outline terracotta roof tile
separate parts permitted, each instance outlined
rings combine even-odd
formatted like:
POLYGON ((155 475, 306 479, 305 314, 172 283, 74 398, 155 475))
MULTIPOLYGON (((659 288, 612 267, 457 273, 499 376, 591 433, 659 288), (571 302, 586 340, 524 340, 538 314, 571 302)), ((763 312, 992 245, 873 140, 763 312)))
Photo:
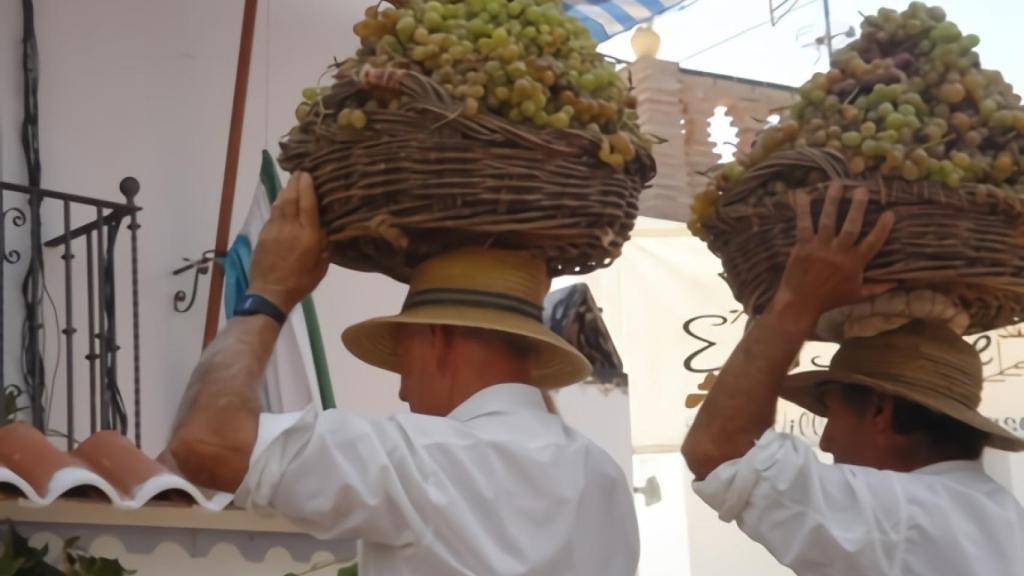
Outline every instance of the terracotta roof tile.
POLYGON ((117 432, 107 431, 95 433, 69 454, 58 449, 40 432, 26 423, 17 422, 0 427, 0 484, 14 487, 19 495, 37 505, 46 506, 62 496, 76 494, 84 490, 100 494, 118 508, 136 509, 157 498, 162 499, 183 493, 197 504, 209 510, 223 510, 232 500, 231 494, 212 492, 200 489, 145 455, 126 438, 117 432))

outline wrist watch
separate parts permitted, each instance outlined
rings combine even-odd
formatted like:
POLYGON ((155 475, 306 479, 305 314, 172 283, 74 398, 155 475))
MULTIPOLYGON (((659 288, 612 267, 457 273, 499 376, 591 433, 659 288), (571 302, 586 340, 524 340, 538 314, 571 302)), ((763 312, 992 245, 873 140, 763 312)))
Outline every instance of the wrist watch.
POLYGON ((282 325, 286 322, 287 316, 281 309, 268 299, 262 296, 255 294, 245 294, 235 307, 234 314, 237 316, 243 316, 266 315, 273 319, 282 325))

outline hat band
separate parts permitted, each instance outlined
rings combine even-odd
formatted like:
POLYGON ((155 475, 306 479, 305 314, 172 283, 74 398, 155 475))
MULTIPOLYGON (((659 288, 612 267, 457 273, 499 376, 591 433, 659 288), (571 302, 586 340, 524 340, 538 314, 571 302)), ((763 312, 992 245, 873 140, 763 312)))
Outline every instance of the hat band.
POLYGON ((541 323, 543 318, 543 308, 527 300, 497 293, 466 289, 427 289, 409 294, 403 306, 402 311, 424 306, 451 305, 490 309, 513 313, 541 323))

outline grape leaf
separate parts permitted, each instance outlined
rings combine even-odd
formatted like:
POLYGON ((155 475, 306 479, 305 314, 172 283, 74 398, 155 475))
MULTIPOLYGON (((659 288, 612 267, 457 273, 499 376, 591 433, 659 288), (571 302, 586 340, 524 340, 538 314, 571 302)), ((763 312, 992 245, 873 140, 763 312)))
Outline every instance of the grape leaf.
POLYGON ((19 571, 20 567, 24 564, 24 560, 19 558, 0 558, 0 576, 14 576, 19 571))
POLYGON ((136 573, 134 570, 129 570, 120 564, 121 563, 116 559, 78 555, 79 567, 79 573, 83 576, 128 576, 136 573))

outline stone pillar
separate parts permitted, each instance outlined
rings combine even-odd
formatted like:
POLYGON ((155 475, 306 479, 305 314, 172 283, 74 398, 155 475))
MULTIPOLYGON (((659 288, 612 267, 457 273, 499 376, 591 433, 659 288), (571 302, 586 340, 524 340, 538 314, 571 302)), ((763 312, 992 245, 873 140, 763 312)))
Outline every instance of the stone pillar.
POLYGON ((686 125, 687 129, 685 151, 689 169, 687 181, 687 191, 690 198, 703 191, 708 181, 707 177, 702 174, 715 167, 720 159, 720 155, 714 152, 715 143, 711 141, 710 122, 717 104, 713 94, 696 86, 691 90, 686 91, 684 98, 686 125))
POLYGON ((641 129, 662 139, 664 143, 655 145, 653 152, 658 166, 658 174, 651 187, 641 196, 640 213, 645 216, 686 222, 689 215, 689 206, 692 197, 687 192, 687 161, 681 123, 683 119, 679 68, 677 64, 658 60, 648 57, 642 57, 623 71, 622 74, 631 74, 638 105, 638 112, 641 129))

